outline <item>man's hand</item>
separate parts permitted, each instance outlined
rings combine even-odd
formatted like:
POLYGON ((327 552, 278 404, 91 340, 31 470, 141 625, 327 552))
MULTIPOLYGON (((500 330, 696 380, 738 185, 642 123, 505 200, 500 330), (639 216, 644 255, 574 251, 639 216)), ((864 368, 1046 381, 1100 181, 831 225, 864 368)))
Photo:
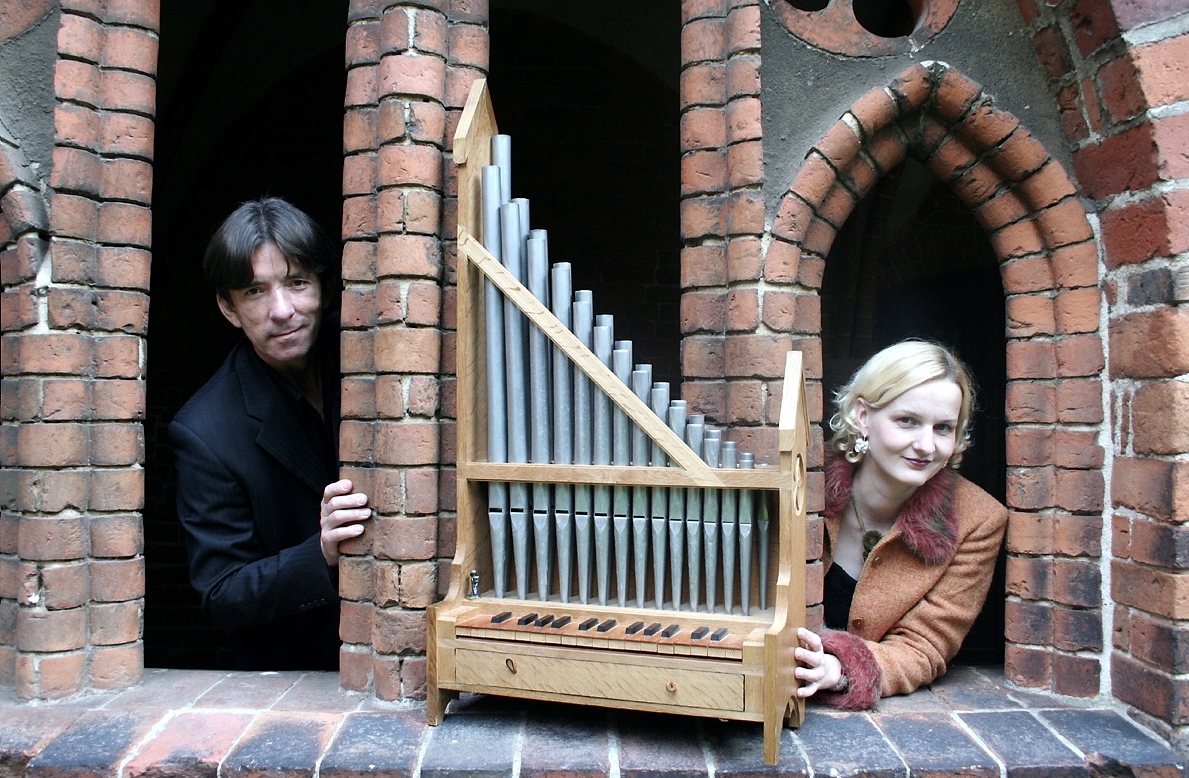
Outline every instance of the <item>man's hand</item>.
POLYGON ((325 486, 321 507, 320 524, 321 528, 320 537, 321 550, 328 565, 334 567, 338 565, 339 555, 338 547, 341 542, 361 535, 364 531, 364 525, 360 523, 371 517, 371 509, 367 507, 368 498, 366 494, 355 492, 352 481, 344 479, 325 486))
POLYGON ((804 683, 796 691, 798 697, 807 698, 820 691, 834 690, 843 678, 841 664, 837 657, 824 650, 820 636, 806 628, 798 628, 798 636, 801 646, 795 649, 795 659, 802 664, 795 669, 795 677, 804 683))

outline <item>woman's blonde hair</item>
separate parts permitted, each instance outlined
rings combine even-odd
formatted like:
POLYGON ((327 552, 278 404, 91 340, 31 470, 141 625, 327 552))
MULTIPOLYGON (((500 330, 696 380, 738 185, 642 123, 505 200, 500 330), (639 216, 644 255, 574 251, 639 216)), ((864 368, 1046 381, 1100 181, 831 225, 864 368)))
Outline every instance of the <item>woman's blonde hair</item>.
POLYGON ((832 445, 854 463, 859 461, 863 454, 855 449, 856 441, 862 438, 857 421, 857 400, 861 398, 870 408, 881 409, 905 392, 932 380, 943 379, 954 381, 960 388, 962 397, 955 432, 955 448, 947 465, 955 468, 960 465, 963 453, 970 445, 970 419, 974 405, 974 392, 969 370, 953 352, 940 344, 921 340, 905 340, 879 351, 868 360, 835 395, 836 412, 830 420, 830 427, 833 431, 832 445))

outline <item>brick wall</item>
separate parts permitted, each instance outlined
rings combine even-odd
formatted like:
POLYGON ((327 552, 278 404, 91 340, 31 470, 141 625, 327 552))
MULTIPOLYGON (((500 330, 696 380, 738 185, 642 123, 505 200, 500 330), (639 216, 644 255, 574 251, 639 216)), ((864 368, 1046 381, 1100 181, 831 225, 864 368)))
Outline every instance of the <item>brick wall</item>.
MULTIPOLYGON (((1185 737, 1189 718, 1189 543, 1186 453, 1189 449, 1189 414, 1185 413, 1189 367, 1189 316, 1183 306, 1189 296, 1185 258, 1189 237, 1181 226, 1189 213, 1185 148, 1189 148, 1189 118, 1182 105, 1189 97, 1185 72, 1189 54, 1189 34, 1180 3, 1066 2, 1053 7, 1021 0, 1021 10, 1031 27, 1035 48, 1062 111, 1065 133, 1074 147, 1073 167, 1082 191, 1100 224, 1101 260, 1100 288, 1106 299, 1106 347, 1110 362, 1103 374, 1112 433, 1104 473, 1110 478, 1109 534, 1109 610, 1102 615, 1113 624, 1103 678, 1115 696, 1150 716, 1149 722, 1185 737)), ((1067 541, 1062 532, 1038 541, 1051 544, 1067 541)))
POLYGON ((148 307, 151 171, 158 14, 152 2, 61 2, 54 84, 52 169, 45 180, 30 179, 29 170, 4 169, 3 282, 4 286, 3 379, 4 497, 0 547, 0 682, 13 685, 19 698, 59 698, 90 688, 120 688, 138 682, 143 669, 141 634, 144 582, 140 516, 143 488, 144 344, 148 307))
MULTIPOLYGON (((973 211, 999 258, 1007 301, 1009 570, 1007 671, 1012 682, 1077 696, 1114 695, 1174 739, 1189 725, 1189 542, 1185 455, 1189 441, 1187 274, 1185 73, 1189 36, 1170 5, 1074 0, 1019 3, 1075 152, 1072 176, 1015 117, 1005 112, 955 65, 914 66, 854 103, 808 152, 768 225, 764 218, 759 29, 764 7, 754 0, 684 0, 680 96, 682 349, 684 396, 755 450, 771 450, 781 354, 791 346, 807 352, 813 422, 822 418, 820 285, 827 255, 841 224, 880 176, 909 154, 923 162, 973 211)), ((56 148, 44 198, 12 145, 3 144, 4 511, 0 534, 0 679, 24 697, 48 698, 137 682, 141 669, 139 631, 143 576, 140 541, 144 334, 146 324, 156 12, 154 0, 74 1, 63 4, 55 85, 56 148)), ((440 565, 453 553, 453 208, 449 142, 470 82, 487 69, 487 4, 479 0, 399 3, 353 0, 348 21, 344 145, 343 470, 372 495, 378 517, 343 562, 342 685, 392 699, 425 694, 424 610, 441 588, 440 565)), ((810 604, 820 601, 820 566, 811 565, 810 604)), ((811 525, 809 556, 820 555, 821 522, 811 525)), ((811 509, 822 505, 821 476, 813 476, 811 509)))

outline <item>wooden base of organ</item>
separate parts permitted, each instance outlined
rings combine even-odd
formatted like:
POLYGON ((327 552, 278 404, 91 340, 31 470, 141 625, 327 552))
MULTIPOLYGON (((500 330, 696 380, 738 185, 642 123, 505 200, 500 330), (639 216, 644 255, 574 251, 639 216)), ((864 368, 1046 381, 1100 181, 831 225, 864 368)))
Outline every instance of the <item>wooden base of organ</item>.
POLYGON ((798 726, 804 718, 804 702, 795 696, 794 657, 797 628, 804 624, 805 463, 808 429, 800 353, 790 352, 786 366, 779 437, 779 465, 746 470, 710 469, 479 244, 479 172, 491 160, 490 141, 497 129, 484 82, 474 85, 454 140, 455 161, 459 164, 457 545, 447 597, 428 612, 428 716, 431 726, 442 722, 449 699, 464 691, 533 699, 761 722, 766 763, 776 763, 782 726, 798 726), (758 574, 751 583, 750 602, 766 604, 743 615, 737 603, 728 611, 722 598, 713 613, 685 602, 630 607, 559 600, 556 591, 546 599, 498 596, 489 588, 493 573, 486 501, 489 484, 505 482, 751 490, 769 507, 772 529, 767 549, 766 590, 760 593, 758 574), (494 284, 603 392, 668 453, 670 468, 488 462, 485 454, 486 396, 483 305, 485 280, 494 284))

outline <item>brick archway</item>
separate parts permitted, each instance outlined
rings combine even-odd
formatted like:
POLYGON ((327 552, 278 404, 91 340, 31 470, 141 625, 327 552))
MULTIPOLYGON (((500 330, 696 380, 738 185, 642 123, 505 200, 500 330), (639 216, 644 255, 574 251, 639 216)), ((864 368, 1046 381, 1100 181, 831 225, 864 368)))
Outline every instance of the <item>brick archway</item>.
POLYGON ((937 62, 911 66, 890 83, 863 96, 814 146, 781 201, 771 232, 770 257, 799 255, 801 264, 823 265, 840 227, 878 179, 911 154, 954 190, 987 232, 1000 263, 1007 306, 1007 495, 1010 509, 1006 664, 1012 681, 1077 696, 1095 696, 1100 687, 1099 653, 1103 648, 1099 557, 1104 499, 1103 450, 1097 440, 1103 419, 1100 375, 1105 363, 1099 327, 1101 305, 1094 231, 1068 174, 1014 116, 997 108, 982 88, 948 65, 937 62))

